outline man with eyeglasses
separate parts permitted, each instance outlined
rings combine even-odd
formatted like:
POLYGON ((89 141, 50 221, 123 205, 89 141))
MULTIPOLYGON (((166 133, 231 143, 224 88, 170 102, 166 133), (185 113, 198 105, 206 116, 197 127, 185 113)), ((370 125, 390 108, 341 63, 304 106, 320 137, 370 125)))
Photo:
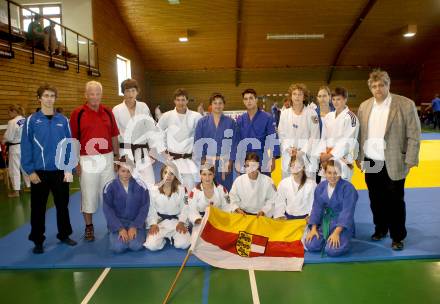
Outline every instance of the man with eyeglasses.
POLYGON ((74 247, 77 243, 69 237, 72 233, 68 209, 69 197, 69 185, 73 180, 72 170, 75 165, 74 153, 70 153, 72 149, 70 145, 64 146, 71 137, 68 119, 54 110, 54 105, 57 95, 57 89, 47 84, 38 88, 37 97, 41 104, 41 109, 27 118, 24 125, 21 142, 21 164, 24 170, 29 176, 31 183, 31 232, 28 238, 36 244, 32 253, 39 254, 44 252, 43 243, 45 239, 45 217, 47 201, 50 192, 52 192, 57 215, 58 238, 61 242, 74 247))
POLYGON ((358 138, 360 149, 357 164, 365 173, 365 180, 368 188, 375 231, 371 238, 374 242, 384 238, 389 231, 392 242, 391 246, 393 250, 403 250, 404 246, 403 241, 408 233, 405 226, 406 212, 404 197, 404 186, 406 177, 411 168, 418 165, 419 159, 421 128, 415 105, 413 101, 405 97, 390 93, 390 78, 387 72, 375 69, 370 75, 368 85, 373 96, 361 104, 358 111, 358 116, 360 123, 360 129, 358 138))

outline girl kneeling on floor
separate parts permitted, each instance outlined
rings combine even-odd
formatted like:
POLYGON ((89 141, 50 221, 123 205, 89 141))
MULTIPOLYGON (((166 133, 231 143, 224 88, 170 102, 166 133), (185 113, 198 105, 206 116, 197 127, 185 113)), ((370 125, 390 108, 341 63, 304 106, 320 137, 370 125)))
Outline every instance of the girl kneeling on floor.
POLYGON ((350 248, 351 239, 354 235, 355 230, 354 215, 356 203, 358 199, 358 193, 352 184, 345 180, 341 179, 341 173, 340 166, 337 161, 329 160, 324 166, 326 180, 321 182, 316 188, 314 196, 314 200, 310 217, 308 223, 311 229, 306 238, 306 247, 308 251, 313 252, 320 251, 330 256, 339 256, 348 252, 350 248))
POLYGON ((161 250, 166 243, 166 239, 169 239, 175 248, 186 249, 190 246, 191 237, 186 226, 188 207, 186 203, 186 191, 179 181, 176 177, 177 171, 170 166, 167 165, 161 168, 161 182, 151 190, 151 204, 147 219, 147 223, 149 230, 144 246, 151 251, 161 250))
POLYGON ((225 187, 219 184, 214 181, 215 173, 215 167, 207 163, 202 165, 200 171, 201 182, 190 192, 188 204, 189 208, 189 219, 193 225, 201 224, 200 223, 205 213, 206 208, 210 205, 214 206, 228 212, 232 211, 231 210, 228 200, 228 193, 225 187))
POLYGON ((103 209, 110 235, 110 249, 116 253, 120 253, 129 250, 137 251, 143 248, 142 245, 146 237, 145 222, 149 209, 150 201, 149 193, 145 185, 140 180, 136 180, 131 176, 132 166, 126 163, 124 158, 117 162, 117 170, 118 177, 106 184, 103 191, 103 209))

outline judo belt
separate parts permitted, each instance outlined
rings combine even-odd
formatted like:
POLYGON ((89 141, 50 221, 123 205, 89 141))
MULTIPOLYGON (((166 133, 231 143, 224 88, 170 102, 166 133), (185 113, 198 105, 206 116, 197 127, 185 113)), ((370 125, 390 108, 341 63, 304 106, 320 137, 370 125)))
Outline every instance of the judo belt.
POLYGON ((257 215, 257 213, 251 213, 246 211, 242 209, 245 214, 250 215, 257 215))
POLYGON ((308 215, 308 214, 296 216, 295 215, 291 215, 286 212, 285 213, 285 217, 288 219, 305 219, 308 215))
POLYGON ((205 213, 204 210, 203 212, 199 212, 199 214, 202 216, 200 217, 204 217, 205 213))
POLYGON ((185 154, 181 154, 170 152, 168 152, 170 156, 172 156, 174 160, 179 159, 188 159, 192 158, 192 154, 190 153, 185 154))
POLYGON ((21 143, 20 142, 16 143, 10 143, 8 142, 4 145, 6 145, 6 152, 9 152, 9 147, 15 145, 20 145, 21 143))
POLYGON ((323 238, 325 239, 325 243, 322 249, 321 253, 321 257, 323 257, 325 254, 325 247, 327 243, 328 238, 330 233, 330 228, 331 220, 335 218, 336 218, 337 214, 334 213, 333 209, 326 207, 325 209, 324 207, 324 212, 322 222, 322 228, 323 238))
POLYGON ((165 214, 157 213, 162 220, 162 221, 164 220, 168 220, 177 219, 178 221, 178 215, 173 215, 165 214))
POLYGON ((144 148, 148 150, 149 150, 149 147, 148 143, 142 144, 136 144, 124 143, 120 143, 120 148, 125 149, 130 149, 133 155, 133 161, 136 162, 135 157, 135 152, 137 149, 141 149, 141 159, 145 159, 144 148))

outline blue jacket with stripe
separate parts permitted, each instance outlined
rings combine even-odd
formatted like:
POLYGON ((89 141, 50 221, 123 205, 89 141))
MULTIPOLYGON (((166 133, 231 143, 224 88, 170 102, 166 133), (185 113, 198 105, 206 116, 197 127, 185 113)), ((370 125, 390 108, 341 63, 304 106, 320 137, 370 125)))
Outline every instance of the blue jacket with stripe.
POLYGON ((27 118, 23 127, 21 143, 21 166, 28 175, 38 170, 51 171, 62 170, 71 173, 77 162, 75 153, 71 153, 72 147, 71 141, 72 141, 70 128, 68 119, 61 114, 55 112, 51 119, 47 118, 40 110, 27 118))

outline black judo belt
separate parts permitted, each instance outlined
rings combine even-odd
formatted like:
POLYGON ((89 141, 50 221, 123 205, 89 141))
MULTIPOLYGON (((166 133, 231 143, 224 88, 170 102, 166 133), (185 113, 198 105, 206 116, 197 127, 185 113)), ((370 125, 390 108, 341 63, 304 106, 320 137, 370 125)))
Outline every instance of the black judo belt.
POLYGON ((171 215, 167 214, 157 213, 158 215, 161 219, 161 221, 166 220, 171 220, 175 219, 178 220, 178 215, 171 215))
POLYGON ((5 143, 6 147, 6 152, 10 151, 9 150, 10 145, 11 146, 18 145, 22 144, 20 142, 16 143, 5 142, 7 143, 5 143))
POLYGON ((144 148, 148 150, 149 150, 149 146, 148 143, 140 144, 121 143, 120 144, 120 148, 125 149, 130 149, 132 153, 133 157, 133 161, 136 162, 135 155, 135 151, 139 149, 141 149, 141 159, 144 159, 145 157, 144 148))

